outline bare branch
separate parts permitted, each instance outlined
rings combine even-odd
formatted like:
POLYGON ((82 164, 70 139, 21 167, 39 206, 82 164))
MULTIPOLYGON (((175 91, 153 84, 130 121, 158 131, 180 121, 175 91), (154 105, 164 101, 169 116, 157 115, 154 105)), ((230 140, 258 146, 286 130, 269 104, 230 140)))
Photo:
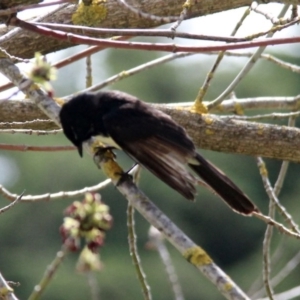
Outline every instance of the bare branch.
POLYGON ((206 252, 200 246, 196 244, 169 219, 169 218, 142 193, 128 176, 126 178, 122 177, 123 172, 119 165, 117 165, 111 152, 106 151, 106 153, 97 155, 95 157, 95 162, 112 181, 121 194, 128 200, 131 205, 135 207, 150 224, 156 227, 181 254, 210 280, 227 299, 237 299, 244 300, 249 299, 245 293, 217 266, 206 252))
MULTIPOLYGON (((233 50, 260 47, 260 51, 256 51, 255 58, 259 58, 266 46, 277 45, 300 43, 300 37, 272 38, 256 39, 258 40, 252 41, 240 42, 228 44, 214 45, 203 46, 185 45, 170 43, 154 43, 132 42, 117 41, 111 40, 93 38, 82 35, 64 32, 59 30, 54 31, 42 26, 37 26, 31 23, 25 22, 13 16, 10 21, 11 25, 31 31, 47 37, 57 39, 66 42, 70 42, 74 44, 81 44, 92 45, 111 48, 137 50, 162 51, 175 53, 180 52, 190 52, 197 53, 201 52, 218 51, 233 50)), ((230 90, 231 92, 236 85, 235 81, 230 88, 223 93, 222 98, 223 100, 228 94, 230 90)), ((214 105, 221 104, 215 100, 214 105)), ((241 71, 245 72, 249 67, 241 71)), ((253 64, 253 61, 248 63, 253 64)))
MULTIPOLYGON (((295 162, 300 162, 300 130, 297 128, 292 128, 270 124, 258 123, 234 120, 230 117, 226 118, 207 114, 200 115, 187 110, 189 108, 179 109, 183 103, 179 103, 174 105, 153 105, 168 114, 176 121, 185 128, 193 139, 197 147, 210 150, 242 154, 254 156, 259 156, 295 162)), ((296 109, 299 104, 299 97, 286 97, 270 98, 265 97, 261 98, 254 98, 224 101, 217 109, 221 111, 235 111, 238 107, 240 110, 247 109, 261 108, 276 109, 296 109)), ((0 119, 6 122, 17 121, 15 122, 29 121, 37 119, 45 119, 45 117, 33 103, 20 101, 0 101, 0 119)), ((17 124, 12 128, 28 128, 46 130, 55 129, 59 128, 53 123, 42 123, 36 125, 32 124, 24 126, 17 124)), ((0 123, 0 128, 8 128, 4 125, 0 123)), ((186 103, 185 104, 190 105, 193 103, 186 103)))
MULTIPOLYGON (((76 16, 77 5, 70 5, 51 15, 44 18, 43 22, 84 25, 92 25, 93 27, 112 28, 148 28, 155 27, 164 23, 149 19, 141 18, 134 13, 130 13, 115 1, 102 1, 102 14, 93 20, 89 20, 76 16)), ((0 46, 12 55, 24 58, 30 58, 34 56, 34 51, 38 51, 44 54, 74 46, 69 42, 64 42, 52 39, 22 30, 17 33, 14 39, 8 39, 0 40, 0 46)), ((194 1, 190 7, 186 19, 212 14, 217 12, 224 11, 250 5, 253 1, 247 0, 222 1, 224 0, 215 1, 213 6, 210 0, 194 1)), ((151 1, 142 1, 135 7, 141 11, 154 15, 161 16, 179 16, 182 11, 182 6, 185 1, 179 1, 167 0, 165 1, 157 0, 151 1)), ((300 0, 284 0, 282 1, 269 1, 275 3, 300 4, 300 0)), ((10 3, 15 1, 1 1, 4 7, 10 7, 14 6, 10 3)), ((3 26, 0 30, 0 36, 7 34, 7 29, 3 26)), ((24 3, 36 3, 39 1, 27 1, 16 1, 17 5, 24 3)), ((106 35, 95 35, 98 37, 111 37, 106 35)), ((84 36, 89 34, 83 32, 84 36)))
POLYGON ((6 206, 0 209, 0 214, 5 212, 11 208, 19 202, 20 202, 20 199, 21 201, 23 194, 24 196, 24 192, 20 194, 13 202, 6 206))
POLYGON ((1 150, 18 151, 23 151, 21 152, 29 151, 48 152, 67 151, 73 151, 77 149, 73 146, 35 146, 21 145, 1 144, 0 143, 0 148, 1 150))
POLYGON ((29 297, 28 299, 31 300, 35 300, 40 299, 41 294, 43 293, 53 278, 58 269, 58 267, 62 264, 63 260, 69 252, 69 251, 65 245, 64 244, 59 252, 58 251, 55 258, 47 268, 41 280, 38 285, 35 286, 33 291, 29 297))
POLYGON ((1 273, 0 274, 0 296, 2 299, 9 300, 18 300, 16 296, 14 295, 14 291, 9 285, 1 273))
MULTIPOLYGON (((108 179, 94 186, 88 187, 83 188, 83 189, 72 191, 63 191, 55 193, 49 194, 51 193, 48 193, 40 195, 30 195, 22 196, 22 202, 48 201, 53 200, 57 200, 62 198, 66 198, 77 197, 85 194, 86 193, 91 193, 96 192, 102 189, 112 182, 108 179)), ((5 198, 11 201, 15 199, 20 197, 21 195, 14 194, 9 191, 6 189, 1 185, 0 186, 0 194, 5 198)))

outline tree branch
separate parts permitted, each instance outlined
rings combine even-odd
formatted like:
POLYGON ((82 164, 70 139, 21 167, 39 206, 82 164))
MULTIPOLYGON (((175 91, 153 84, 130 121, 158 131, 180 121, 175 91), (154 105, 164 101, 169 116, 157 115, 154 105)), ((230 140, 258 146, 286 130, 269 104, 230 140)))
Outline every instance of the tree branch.
MULTIPOLYGON (((181 125, 185 128, 193 139, 197 147, 210 150, 265 157, 296 162, 300 162, 300 130, 296 128, 260 123, 233 120, 232 118, 224 119, 216 115, 206 114, 200 115, 187 110, 173 108, 166 105, 159 105, 155 104, 155 106, 171 116, 181 125)), ((26 123, 10 123, 13 122, 26 122, 38 119, 49 120, 36 105, 28 101, 11 101, 5 100, 0 102, 0 129, 15 128, 26 128, 42 130, 50 130, 59 128, 53 122, 49 121, 26 123)), ((286 106, 291 108, 298 103, 296 97, 294 102, 287 102, 286 106)), ((229 100, 222 104, 229 107, 231 100, 229 100)))
MULTIPOLYGON (((150 19, 142 18, 140 16, 129 11, 115 1, 111 0, 107 0, 102 2, 99 7, 103 9, 94 20, 81 15, 75 14, 78 7, 77 5, 70 5, 53 14, 51 14, 41 20, 44 22, 66 24, 85 25, 106 28, 152 28, 164 24, 164 22, 150 19)), ((12 55, 24 58, 30 58, 34 56, 34 51, 38 51, 45 54, 74 46, 73 44, 60 41, 22 30, 16 33, 14 38, 10 37, 6 39, 4 35, 8 33, 6 27, 0 27, 0 46, 12 55)), ((236 0, 232 1, 216 0, 212 6, 210 0, 204 0, 202 1, 194 1, 190 7, 189 12, 186 17, 188 19, 220 12, 251 5, 252 1, 248 0, 236 0)), ((163 0, 154 0, 152 1, 142 1, 138 6, 130 1, 127 2, 140 10, 140 11, 159 16, 180 16, 185 1, 163 0)), ((78 30, 73 33, 101 38, 109 36, 96 34, 92 35, 78 30)), ((300 0, 287 0, 283 1, 268 1, 272 2, 290 4, 300 4, 300 0)), ((22 4, 26 3, 32 3, 35 1, 22 1, 22 4)), ((21 5, 21 1, 14 1, 21 5)), ((8 2, 4 1, 3 5, 8 2)), ((13 6, 10 3, 9 7, 13 6)))

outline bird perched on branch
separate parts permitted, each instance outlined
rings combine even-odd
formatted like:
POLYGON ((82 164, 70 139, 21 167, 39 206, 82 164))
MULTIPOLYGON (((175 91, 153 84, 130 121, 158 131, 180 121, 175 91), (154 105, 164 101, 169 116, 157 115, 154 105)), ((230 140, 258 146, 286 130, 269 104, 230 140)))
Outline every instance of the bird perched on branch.
POLYGON ((194 175, 187 170, 187 165, 201 178, 235 211, 247 215, 259 210, 244 193, 221 171, 197 152, 194 144, 184 129, 167 115, 134 97, 128 94, 117 91, 104 91, 97 93, 84 93, 74 97, 61 108, 60 118, 64 134, 77 148, 81 157, 83 153, 83 143, 92 137, 96 136, 106 145, 121 149, 135 161, 147 169, 164 182, 189 200, 193 200, 196 193, 195 187, 197 180, 194 175))

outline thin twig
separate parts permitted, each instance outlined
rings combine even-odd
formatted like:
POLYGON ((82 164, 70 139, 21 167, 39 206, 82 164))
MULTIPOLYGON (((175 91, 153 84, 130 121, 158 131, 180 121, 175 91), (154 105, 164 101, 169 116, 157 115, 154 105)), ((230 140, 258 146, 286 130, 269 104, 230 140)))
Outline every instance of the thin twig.
POLYGON ((244 49, 258 47, 264 47, 272 45, 278 45, 299 43, 300 37, 275 38, 259 39, 255 41, 245 42, 240 42, 222 45, 195 46, 193 45, 184 45, 169 43, 154 43, 132 42, 117 41, 87 37, 86 36, 69 33, 56 30, 49 30, 48 28, 34 25, 16 18, 12 18, 10 25, 17 26, 30 31, 60 40, 66 41, 71 43, 78 44, 96 45, 109 48, 128 49, 135 50, 162 51, 175 53, 180 52, 192 52, 197 53, 202 52, 231 50, 244 49))
MULTIPOLYGON (((215 99, 207 105, 208 110, 212 110, 215 107, 222 103, 223 100, 232 92, 233 92, 236 87, 239 83, 249 72, 252 68, 265 49, 267 45, 260 45, 258 49, 255 52, 250 59, 239 73, 226 89, 215 99)), ((286 13, 289 7, 289 5, 284 5, 278 17, 279 18, 283 17, 286 13)), ((267 35, 267 40, 269 40, 275 34, 272 32, 267 35)))
POLYGON ((143 270, 140 258, 138 254, 138 252, 136 242, 137 239, 135 231, 134 212, 134 207, 128 203, 127 210, 127 218, 128 236, 128 240, 130 253, 137 275, 140 284, 142 289, 143 295, 145 300, 150 300, 152 299, 151 290, 146 278, 146 276, 143 270))
POLYGON ((21 125, 21 126, 34 125, 43 123, 50 124, 54 122, 51 120, 43 120, 38 119, 34 120, 21 122, 0 122, 0 126, 6 127, 17 127, 21 125))
MULTIPOLYGON (((22 196, 21 202, 26 202, 47 201, 62 199, 60 198, 66 198, 77 197, 85 194, 88 193, 96 192, 104 188, 109 184, 111 183, 111 179, 106 179, 106 180, 94 186, 88 187, 83 188, 83 189, 72 191, 62 191, 55 193, 48 193, 40 195, 30 195, 22 196)), ((1 194, 7 199, 11 201, 12 201, 21 195, 13 194, 2 186, 1 184, 0 186, 0 194, 1 194)))
POLYGON ((18 298, 14 295, 14 291, 10 285, 8 283, 0 272, 0 297, 1 299, 10 300, 18 300, 18 298))
MULTIPOLYGON (((277 294, 274 295, 276 300, 282 300, 293 299, 297 297, 299 297, 300 293, 300 286, 298 286, 291 289, 281 293, 277 294)), ((259 300, 269 300, 269 298, 259 298, 261 299, 256 299, 259 300)))
POLYGON ((192 0, 186 0, 184 4, 183 5, 183 9, 178 19, 174 25, 172 25, 171 29, 174 33, 176 30, 180 25, 186 17, 188 15, 188 11, 189 11, 192 5, 192 0))
MULTIPOLYGON (((274 192, 277 197, 278 197, 281 191, 283 184, 284 181, 286 177, 288 166, 289 168, 289 162, 287 161, 283 161, 281 166, 280 171, 275 184, 274 187, 274 192)), ((293 116, 289 118, 288 126, 290 127, 294 127, 296 122, 296 118, 293 116)))
POLYGON ((171 256, 165 243, 163 235, 154 227, 152 225, 149 230, 149 237, 151 245, 153 244, 157 250, 163 263, 169 280, 171 284, 174 295, 174 299, 177 300, 184 300, 184 298, 181 286, 179 282, 179 280, 172 262, 171 256))
POLYGON ((90 55, 86 57, 86 88, 88 88, 92 86, 93 79, 92 74, 92 66, 91 55, 90 55))
POLYGON ((58 251, 55 258, 47 268, 41 280, 38 285, 35 286, 33 291, 29 297, 28 300, 35 300, 40 299, 41 294, 43 293, 53 278, 58 269, 58 268, 62 263, 62 262, 65 257, 69 252, 64 244, 59 252, 58 251))
POLYGON ((86 26, 54 23, 34 22, 30 22, 30 24, 52 28, 55 28, 65 30, 75 30, 80 31, 86 33, 90 33, 102 35, 111 35, 136 37, 139 36, 148 37, 146 36, 155 37, 180 38, 185 39, 200 40, 211 41, 228 42, 226 43, 235 42, 248 41, 250 38, 240 37, 223 36, 211 35, 197 34, 177 31, 173 32, 172 30, 168 29, 124 29, 102 28, 95 28, 86 26))
POLYGON ((266 191, 268 195, 270 200, 275 204, 276 208, 288 224, 292 230, 298 234, 300 234, 300 232, 297 224, 293 219, 291 215, 286 211, 285 207, 281 204, 272 187, 268 177, 267 172, 264 161, 259 157, 257 160, 258 165, 264 185, 266 191))
POLYGON ((296 117, 300 116, 300 111, 297 112, 281 113, 275 113, 265 114, 250 116, 240 116, 236 115, 228 116, 219 116, 222 118, 229 120, 229 119, 244 120, 256 120, 254 121, 271 118, 272 119, 281 119, 285 118, 296 117))
MULTIPOLYGON (((225 54, 225 51, 220 51, 222 52, 219 52, 217 57, 216 60, 211 68, 208 72, 202 85, 197 94, 195 102, 195 106, 197 109, 197 107, 203 100, 207 92, 211 82, 217 69, 221 62, 225 54)), ((250 8, 247 8, 240 20, 232 31, 231 36, 234 36, 242 25, 245 19, 249 16, 250 8)))
POLYGON ((85 275, 87 276, 88 284, 89 287, 91 292, 91 300, 99 300, 100 298, 99 281, 94 271, 90 271, 85 275))
MULTIPOLYGON (((263 277, 264 285, 266 292, 267 296, 272 300, 274 300, 274 296, 273 298, 274 293, 270 280, 271 269, 270 250, 270 246, 273 233, 273 226, 272 226, 268 224, 265 233, 263 243, 263 277)), ((268 214, 270 218, 274 219, 275 213, 275 206, 274 202, 270 199, 269 204, 269 210, 268 214)), ((264 165, 263 169, 265 170, 265 166, 263 162, 261 158, 258 158, 258 163, 261 175, 264 177, 264 175, 262 172, 262 168, 261 164, 263 164, 264 165)))
POLYGON ((42 135, 55 135, 62 132, 62 130, 61 129, 55 130, 41 130, 23 129, 0 129, 0 133, 17 134, 35 135, 39 136, 42 135))
POLYGON ((122 71, 121 73, 114 75, 99 83, 92 86, 91 87, 81 91, 82 93, 87 92, 96 91, 101 89, 109 85, 117 82, 121 80, 129 77, 151 68, 162 64, 176 59, 192 55, 195 53, 178 53, 176 54, 170 54, 154 60, 148 62, 140 65, 131 69, 122 71))
POLYGON ((287 24, 282 25, 278 25, 274 26, 270 29, 263 32, 261 32, 247 36, 246 39, 247 40, 251 40, 256 39, 263 36, 270 34, 270 33, 273 34, 276 32, 280 31, 287 28, 299 23, 299 18, 297 18, 291 21, 285 23, 287 24))
POLYGON ((24 190, 13 202, 6 206, 0 209, 0 214, 1 214, 5 212, 11 208, 19 202, 20 202, 20 201, 22 198, 25 192, 24 190))
MULTIPOLYGON (((152 300, 151 290, 149 285, 147 281, 146 275, 142 267, 141 261, 139 255, 137 245, 137 238, 135 230, 134 207, 128 202, 127 211, 127 218, 128 236, 128 240, 130 255, 136 271, 137 275, 145 300, 152 300)), ((141 167, 138 165, 131 170, 131 172, 133 179, 136 184, 139 182, 141 170, 141 167)))
POLYGON ((73 151, 77 149, 73 146, 34 146, 22 145, 2 144, 1 142, 0 147, 0 149, 3 150, 16 151, 20 151, 24 152, 28 151, 47 152, 67 151, 73 151))
MULTIPOLYGON (((284 179, 285 179, 287 171, 289 164, 287 161, 283 161, 281 167, 278 177, 273 190, 268 181, 267 172, 264 164, 262 159, 258 157, 258 162, 265 187, 266 187, 270 198, 269 209, 269 217, 274 219, 275 215, 275 205, 273 197, 272 191, 277 198, 282 188, 284 179)), ((273 232, 273 227, 270 225, 268 225, 266 230, 264 239, 263 244, 263 254, 264 270, 263 274, 264 284, 267 294, 270 299, 274 299, 274 292, 271 286, 274 286, 274 282, 270 278, 270 264, 271 260, 270 255, 270 248, 271 240, 273 232)), ((290 117, 288 125, 293 127, 295 124, 295 117, 290 117)))
POLYGON ((263 15, 267 20, 271 21, 273 25, 277 24, 279 22, 279 18, 272 15, 258 8, 259 5, 258 4, 256 1, 254 1, 251 6, 251 10, 252 10, 258 14, 263 15))
POLYGON ((130 5, 124 0, 117 0, 119 4, 120 4, 135 14, 142 18, 149 19, 153 21, 155 21, 165 23, 170 23, 170 22, 178 20, 178 17, 168 16, 163 17, 143 12, 140 10, 130 5))
POLYGON ((254 212, 253 215, 254 216, 263 221, 267 224, 274 226, 278 231, 288 236, 293 237, 297 239, 300 239, 300 234, 293 231, 289 229, 280 223, 276 221, 268 216, 258 213, 254 212))
POLYGON ((300 250, 293 258, 288 261, 285 265, 278 273, 278 274, 273 277, 271 281, 272 285, 275 286, 282 282, 286 277, 292 273, 300 263, 300 250))
MULTIPOLYGON (((85 49, 59 61, 55 63, 51 64, 51 66, 57 69, 59 69, 75 62, 81 59, 98 52, 105 49, 105 47, 97 46, 92 46, 85 49)), ((15 86, 12 82, 10 82, 0 86, 0 92, 4 91, 15 86)), ((118 37, 114 37, 113 40, 125 40, 129 38, 120 36, 118 37)))
POLYGON ((16 85, 19 89, 31 99, 48 117, 60 127, 60 123, 59 116, 60 106, 47 94, 40 88, 31 80, 27 77, 26 77, 21 73, 19 68, 9 59, 4 58, 0 60, 0 72, 16 85))

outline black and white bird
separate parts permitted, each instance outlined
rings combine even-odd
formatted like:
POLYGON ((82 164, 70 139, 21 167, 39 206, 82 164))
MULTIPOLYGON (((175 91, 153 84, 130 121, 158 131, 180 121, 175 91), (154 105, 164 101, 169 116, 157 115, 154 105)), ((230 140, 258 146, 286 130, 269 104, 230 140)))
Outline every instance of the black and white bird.
POLYGON ((97 93, 84 93, 74 97, 61 108, 60 118, 64 134, 77 148, 81 157, 83 153, 83 143, 92 137, 96 136, 106 145, 121 149, 135 161, 147 169, 164 182, 189 200, 193 200, 195 196, 197 180, 194 175, 187 170, 187 165, 203 180, 235 211, 242 214, 249 215, 258 210, 249 198, 221 171, 197 152, 194 144, 184 129, 169 116, 147 104, 135 97, 119 91, 104 91, 97 93))

